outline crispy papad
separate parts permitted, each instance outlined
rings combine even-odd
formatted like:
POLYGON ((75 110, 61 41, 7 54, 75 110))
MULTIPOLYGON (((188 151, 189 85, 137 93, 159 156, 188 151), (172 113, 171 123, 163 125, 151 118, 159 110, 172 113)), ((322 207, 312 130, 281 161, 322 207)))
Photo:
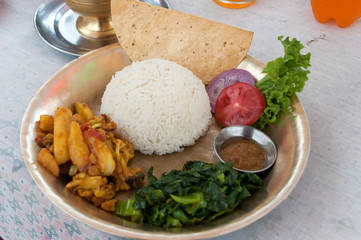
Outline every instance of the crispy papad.
POLYGON ((226 70, 237 67, 245 57, 250 47, 253 35, 253 32, 231 26, 199 17, 133 0, 113 0, 111 3, 111 12, 114 29, 120 45, 132 61, 139 61, 152 58, 161 58, 173 61, 189 69, 207 85, 217 75, 226 70))

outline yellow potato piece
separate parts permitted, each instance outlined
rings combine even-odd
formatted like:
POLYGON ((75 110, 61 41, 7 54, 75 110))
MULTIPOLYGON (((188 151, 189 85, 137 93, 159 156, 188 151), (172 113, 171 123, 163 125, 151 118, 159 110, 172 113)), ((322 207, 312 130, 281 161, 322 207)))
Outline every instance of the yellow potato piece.
POLYGON ((69 152, 72 163, 77 167, 80 172, 84 171, 88 167, 90 163, 90 158, 89 160, 90 153, 88 145, 86 143, 84 138, 79 124, 75 121, 74 120, 71 124, 70 129, 70 134, 68 140, 69 152))
POLYGON ((76 102, 75 105, 75 109, 76 113, 80 115, 83 121, 83 122, 87 122, 87 121, 95 119, 94 118, 94 114, 93 112, 86 103, 78 102, 76 102))
POLYGON ((95 157, 101 173, 106 176, 107 176, 111 175, 114 171, 116 166, 115 167, 115 162, 113 156, 106 143, 105 140, 100 140, 96 135, 101 133, 97 133, 96 130, 90 129, 89 129, 87 133, 84 133, 88 136, 85 136, 85 140, 89 147, 90 147, 90 151, 94 154, 95 157))
POLYGON ((68 140, 70 128, 70 125, 72 121, 72 113, 70 109, 62 107, 60 107, 55 111, 54 120, 54 153, 55 159, 58 165, 62 164, 68 161, 70 158, 68 146, 68 140))
POLYGON ((38 160, 41 165, 42 165, 48 170, 55 176, 59 176, 59 167, 54 157, 49 151, 48 149, 44 148, 42 148, 38 156, 38 160))
POLYGON ((53 132, 54 128, 54 117, 50 115, 41 115, 40 118, 39 125, 40 129, 46 132, 53 132))

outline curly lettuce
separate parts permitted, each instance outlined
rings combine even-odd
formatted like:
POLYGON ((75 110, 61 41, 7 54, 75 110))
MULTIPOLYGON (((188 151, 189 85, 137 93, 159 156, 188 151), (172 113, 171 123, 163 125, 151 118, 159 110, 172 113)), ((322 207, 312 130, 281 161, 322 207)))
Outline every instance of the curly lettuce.
POLYGON ((311 72, 307 69, 310 65, 311 52, 304 55, 299 52, 305 47, 298 40, 294 38, 291 41, 288 37, 283 40, 283 36, 278 37, 284 47, 285 55, 269 62, 263 70, 267 75, 258 82, 256 86, 264 95, 266 102, 266 108, 258 120, 252 125, 257 128, 262 129, 278 120, 280 113, 288 107, 290 103, 290 98, 298 92, 302 91, 308 78, 307 75, 311 72))

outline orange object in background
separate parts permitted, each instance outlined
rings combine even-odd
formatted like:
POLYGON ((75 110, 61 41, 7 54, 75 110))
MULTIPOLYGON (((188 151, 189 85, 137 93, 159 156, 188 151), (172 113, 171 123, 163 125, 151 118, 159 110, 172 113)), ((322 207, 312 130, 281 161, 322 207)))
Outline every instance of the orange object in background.
POLYGON ((330 19, 334 19, 339 27, 347 27, 351 25, 354 21, 361 17, 361 0, 311 0, 311 3, 314 16, 318 22, 324 23, 330 20, 330 19))
POLYGON ((219 5, 228 8, 232 8, 234 9, 239 8, 243 8, 251 5, 256 1, 254 0, 213 0, 219 5))

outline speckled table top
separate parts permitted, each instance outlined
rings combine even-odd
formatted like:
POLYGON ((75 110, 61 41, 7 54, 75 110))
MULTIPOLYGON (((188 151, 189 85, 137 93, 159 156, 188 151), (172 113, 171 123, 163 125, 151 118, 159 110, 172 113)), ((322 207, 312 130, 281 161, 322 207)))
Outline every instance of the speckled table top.
MULTIPOLYGON (((361 235, 361 124, 361 18, 347 28, 340 28, 332 21, 322 25, 314 19, 309 1, 276 0, 272 1, 258 0, 250 7, 243 9, 228 9, 220 7, 211 0, 188 1, 184 0, 168 0, 172 9, 246 29, 255 32, 249 54, 265 63, 283 55, 283 49, 277 39, 279 35, 295 37, 305 45, 305 50, 312 53, 310 78, 303 92, 298 95, 308 116, 312 141, 311 150, 307 166, 301 179, 290 195, 275 209, 259 220, 244 228, 214 239, 343 239, 358 239, 361 235)), ((92 228, 74 219, 52 204, 33 181, 23 161, 19 143, 21 122, 25 109, 36 92, 53 74, 76 57, 57 51, 42 41, 35 30, 33 22, 34 14, 41 0, 24 0, 8 1, 0 0, 0 34, 1 38, 0 71, 1 89, 0 116, 0 235, 4 240, 17 239, 123 239, 92 228)))

